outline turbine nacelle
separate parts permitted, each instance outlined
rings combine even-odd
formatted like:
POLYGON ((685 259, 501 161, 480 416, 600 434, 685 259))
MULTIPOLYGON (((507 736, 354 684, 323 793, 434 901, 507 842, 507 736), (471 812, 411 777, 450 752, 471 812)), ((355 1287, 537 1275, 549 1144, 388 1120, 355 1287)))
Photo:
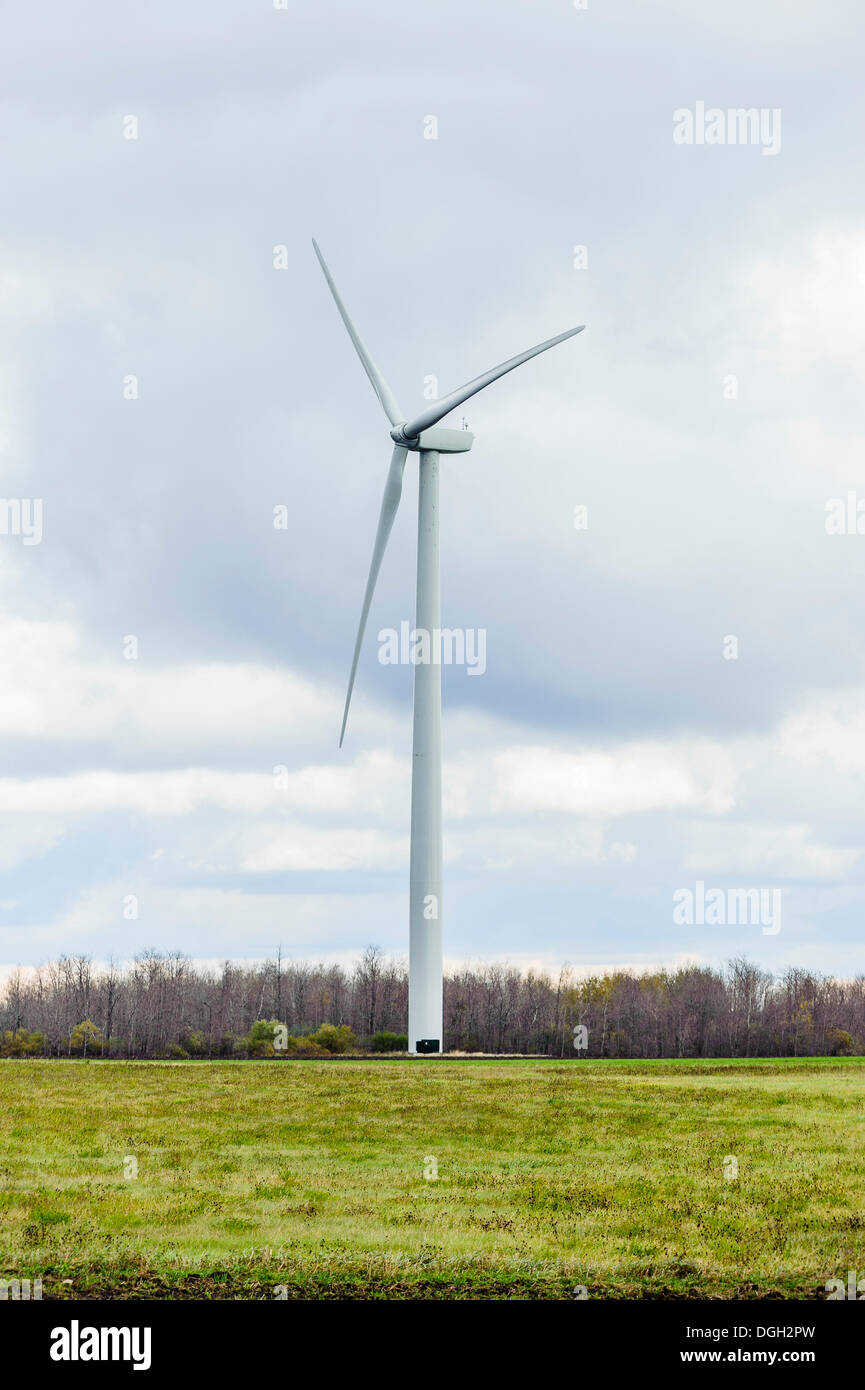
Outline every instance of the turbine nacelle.
POLYGON ((418 435, 412 436, 407 434, 405 424, 401 424, 390 431, 390 436, 396 444, 410 451, 435 451, 439 453, 450 454, 467 452, 471 449, 475 436, 467 430, 458 430, 442 427, 433 427, 421 431, 418 435))

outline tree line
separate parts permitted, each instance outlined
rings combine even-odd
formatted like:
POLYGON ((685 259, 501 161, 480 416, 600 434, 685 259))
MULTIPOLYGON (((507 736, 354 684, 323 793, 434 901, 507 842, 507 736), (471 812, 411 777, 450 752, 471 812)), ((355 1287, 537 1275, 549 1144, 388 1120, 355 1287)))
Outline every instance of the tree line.
MULTIPOLYGON (((16 970, 0 992, 0 1056, 113 1057, 117 1058, 303 1056, 362 1050, 393 1050, 405 1046, 408 994, 407 965, 370 946, 352 968, 284 959, 281 950, 273 959, 256 964, 225 962, 218 970, 199 967, 181 953, 141 952, 130 965, 96 966, 87 955, 64 956, 33 971, 16 970)), ((596 1057, 653 1058, 861 1055, 865 1052, 865 975, 847 981, 792 967, 777 976, 740 957, 720 969, 694 965, 636 973, 625 969, 578 979, 567 965, 557 975, 498 964, 466 966, 445 975, 444 1002, 446 1045, 450 1051, 596 1057)))

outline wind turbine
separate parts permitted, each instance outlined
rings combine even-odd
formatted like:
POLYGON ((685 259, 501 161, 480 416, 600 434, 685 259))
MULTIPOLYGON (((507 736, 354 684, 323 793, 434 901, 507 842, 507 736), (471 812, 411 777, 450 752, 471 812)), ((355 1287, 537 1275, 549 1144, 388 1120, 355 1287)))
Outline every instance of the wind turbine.
POLYGON ((410 876, 409 1010, 408 1027, 409 1052, 438 1053, 443 1047, 442 849, 441 742, 441 671, 433 646, 440 632, 439 490, 439 455, 468 452, 475 439, 469 431, 438 427, 439 421, 475 394, 523 363, 582 331, 585 325, 572 328, 496 366, 439 400, 408 422, 357 332, 314 238, 314 250, 349 336, 390 423, 394 447, 386 481, 351 666, 339 743, 342 747, 361 646, 379 570, 400 501, 407 451, 419 454, 419 477, 416 630, 430 633, 428 663, 416 662, 414 672, 410 876))

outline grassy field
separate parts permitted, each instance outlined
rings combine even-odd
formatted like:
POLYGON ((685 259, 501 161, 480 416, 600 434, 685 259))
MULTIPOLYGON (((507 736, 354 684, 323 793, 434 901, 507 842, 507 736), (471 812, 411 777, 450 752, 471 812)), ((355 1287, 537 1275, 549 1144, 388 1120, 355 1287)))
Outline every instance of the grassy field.
POLYGON ((43 1278, 43 1297, 272 1298, 572 1298, 578 1284, 592 1297, 823 1298, 825 1280, 865 1266, 865 1059, 727 1062, 616 1062, 440 1059, 256 1063, 1 1062, 0 1070, 0 1276, 43 1278))

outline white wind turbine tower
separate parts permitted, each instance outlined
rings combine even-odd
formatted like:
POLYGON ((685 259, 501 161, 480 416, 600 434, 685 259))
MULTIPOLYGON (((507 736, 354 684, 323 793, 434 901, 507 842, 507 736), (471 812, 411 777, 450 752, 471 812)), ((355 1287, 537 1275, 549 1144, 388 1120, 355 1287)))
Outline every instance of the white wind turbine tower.
POLYGON ((469 431, 437 427, 440 420, 486 386, 537 355, 581 332, 583 324, 525 351, 458 388, 408 421, 360 338, 333 281, 316 241, 313 247, 350 338, 391 425, 390 438, 395 442, 385 486, 351 667, 339 743, 342 747, 361 645, 378 574, 400 500, 406 456, 408 451, 419 453, 419 478, 416 630, 430 633, 430 662, 414 665, 412 793, 411 802, 409 995, 408 1039, 410 1052, 439 1052, 443 1046, 442 850, 441 753, 441 669, 434 657, 440 626, 439 533, 439 455, 470 451, 474 437, 469 431))

